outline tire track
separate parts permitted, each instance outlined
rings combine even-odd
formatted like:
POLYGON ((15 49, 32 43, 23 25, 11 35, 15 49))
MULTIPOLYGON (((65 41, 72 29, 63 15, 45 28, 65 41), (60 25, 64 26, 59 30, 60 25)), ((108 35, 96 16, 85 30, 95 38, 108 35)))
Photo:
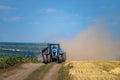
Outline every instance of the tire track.
POLYGON ((41 66, 45 64, 40 64, 42 63, 38 64, 29 63, 27 64, 22 65, 22 69, 19 70, 14 74, 8 77, 3 79, 4 80, 23 80, 27 77, 34 71, 41 66))
POLYGON ((42 80, 55 80, 55 79, 57 75, 57 73, 60 67, 60 64, 54 64, 52 68, 46 73, 42 80))

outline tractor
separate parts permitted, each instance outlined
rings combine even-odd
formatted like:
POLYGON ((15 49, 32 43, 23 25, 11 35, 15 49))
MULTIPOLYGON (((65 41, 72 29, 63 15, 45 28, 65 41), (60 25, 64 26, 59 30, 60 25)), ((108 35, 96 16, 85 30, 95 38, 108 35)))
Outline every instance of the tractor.
POLYGON ((65 62, 66 58, 66 53, 62 51, 61 46, 60 48, 60 44, 49 44, 51 43, 47 44, 47 47, 42 50, 42 53, 43 63, 58 62, 57 63, 65 62))

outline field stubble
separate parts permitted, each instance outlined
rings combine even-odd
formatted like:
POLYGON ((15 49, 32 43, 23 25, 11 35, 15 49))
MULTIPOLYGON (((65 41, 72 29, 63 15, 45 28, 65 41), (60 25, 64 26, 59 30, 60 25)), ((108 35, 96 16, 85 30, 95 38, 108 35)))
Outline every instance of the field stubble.
POLYGON ((69 67, 69 75, 71 80, 120 80, 120 61, 69 61, 67 62, 66 62, 64 66, 67 67, 69 67))

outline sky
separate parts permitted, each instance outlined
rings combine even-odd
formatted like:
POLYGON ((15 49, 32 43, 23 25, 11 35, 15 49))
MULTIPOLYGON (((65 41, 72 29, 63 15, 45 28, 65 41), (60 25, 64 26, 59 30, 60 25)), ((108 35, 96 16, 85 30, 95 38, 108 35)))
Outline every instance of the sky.
POLYGON ((120 33, 120 0, 0 0, 0 42, 56 42, 57 40, 64 39, 70 39, 82 32, 92 25, 97 23, 100 22, 107 25, 111 31, 113 35, 118 37, 120 33))

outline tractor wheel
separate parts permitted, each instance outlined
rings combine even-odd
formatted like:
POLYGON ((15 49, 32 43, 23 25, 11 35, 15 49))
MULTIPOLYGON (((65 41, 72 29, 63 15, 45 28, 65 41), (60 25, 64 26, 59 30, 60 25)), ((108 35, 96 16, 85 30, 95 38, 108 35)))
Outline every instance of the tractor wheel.
POLYGON ((47 55, 47 62, 50 63, 51 62, 51 58, 50 55, 47 55))
POLYGON ((58 63, 61 63, 62 61, 62 55, 58 55, 58 63))
POLYGON ((52 55, 50 55, 50 62, 53 62, 52 55))
POLYGON ((43 63, 47 63, 47 57, 44 53, 43 56, 43 63))
POLYGON ((42 54, 42 61, 44 64, 45 59, 44 54, 42 54))
POLYGON ((62 55, 63 59, 63 62, 67 61, 66 60, 66 53, 63 53, 63 57, 62 55))

